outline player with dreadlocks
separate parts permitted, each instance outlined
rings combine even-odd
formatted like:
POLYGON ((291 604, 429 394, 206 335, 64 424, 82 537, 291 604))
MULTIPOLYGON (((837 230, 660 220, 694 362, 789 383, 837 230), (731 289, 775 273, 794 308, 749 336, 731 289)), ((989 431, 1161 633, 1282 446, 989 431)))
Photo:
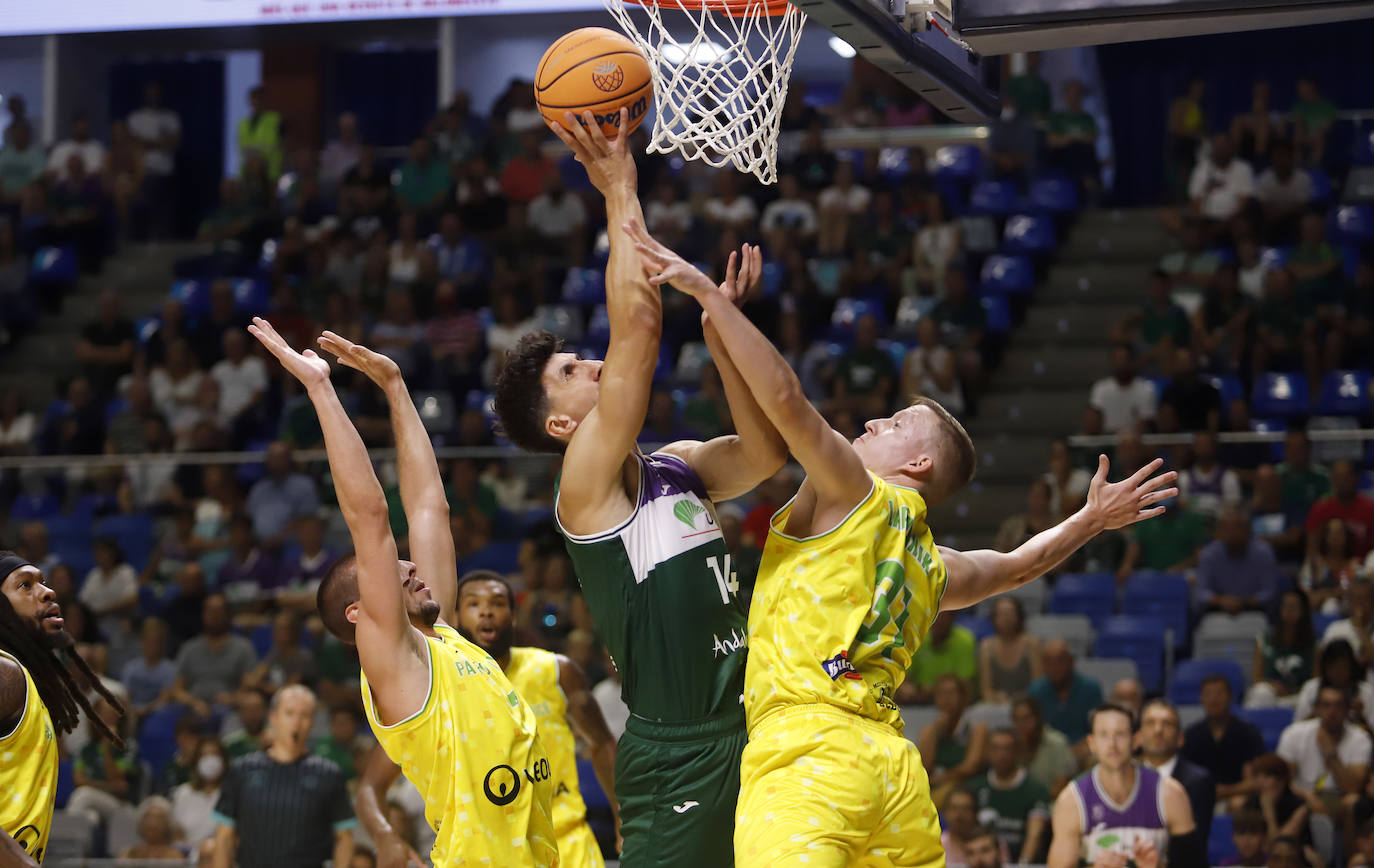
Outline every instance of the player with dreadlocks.
POLYGON ((37 567, 12 552, 0 551, 0 690, 0 793, 7 797, 0 800, 0 864, 34 866, 41 864, 50 832, 58 771, 58 745, 54 734, 67 734, 77 726, 82 710, 103 737, 123 748, 123 740, 95 714, 85 692, 93 690, 123 714, 124 708, 73 649, 74 638, 66 632, 56 596, 37 567))

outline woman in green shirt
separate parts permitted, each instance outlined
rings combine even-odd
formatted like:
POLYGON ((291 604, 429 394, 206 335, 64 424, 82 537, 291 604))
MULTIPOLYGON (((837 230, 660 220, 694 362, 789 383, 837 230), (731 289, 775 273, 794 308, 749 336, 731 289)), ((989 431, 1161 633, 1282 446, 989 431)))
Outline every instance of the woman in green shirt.
POLYGON ((1252 683, 1244 704, 1248 707, 1291 706, 1296 704, 1298 693, 1313 671, 1313 657, 1316 640, 1312 622, 1310 601, 1302 589, 1291 589, 1281 596, 1274 628, 1256 639, 1252 683))

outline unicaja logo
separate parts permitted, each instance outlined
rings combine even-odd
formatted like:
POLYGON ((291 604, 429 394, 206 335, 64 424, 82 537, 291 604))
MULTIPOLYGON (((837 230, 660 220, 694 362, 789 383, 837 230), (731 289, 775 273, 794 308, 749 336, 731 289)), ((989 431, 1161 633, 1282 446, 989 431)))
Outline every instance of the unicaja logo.
POLYGON ((624 72, 620 65, 613 61, 607 60, 593 68, 592 76, 593 84, 599 89, 606 92, 614 92, 624 83, 624 72))

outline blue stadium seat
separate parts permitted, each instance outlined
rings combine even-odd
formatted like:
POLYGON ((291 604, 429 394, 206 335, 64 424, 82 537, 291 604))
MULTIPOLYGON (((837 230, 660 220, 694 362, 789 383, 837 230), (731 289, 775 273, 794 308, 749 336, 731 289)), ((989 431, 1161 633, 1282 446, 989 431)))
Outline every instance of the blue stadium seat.
POLYGON ((1256 378, 1252 394, 1251 408, 1256 417, 1276 417, 1285 418, 1304 415, 1310 411, 1310 394, 1305 376, 1301 372, 1263 373, 1256 378))
POLYGON ((1006 217, 1018 209, 1020 196, 1015 184, 1009 181, 985 180, 976 183, 970 193, 969 205, 972 213, 1006 217))
MULTIPOLYGON (((1251 430, 1259 433, 1284 432, 1288 429, 1284 420, 1267 419, 1254 419, 1251 423, 1251 430)), ((1280 440, 1270 444, 1270 450, 1271 460, 1277 463, 1283 460, 1284 443, 1280 440)))
POLYGON ((252 278, 241 278, 233 281, 232 285, 234 294, 236 312, 248 315, 263 315, 270 311, 271 305, 270 289, 265 281, 252 278))
POLYGON ((999 295, 983 296, 980 301, 986 316, 986 327, 989 332, 995 334, 1007 334, 1011 329, 1012 324, 1010 307, 1005 297, 999 295))
POLYGON ((1077 188, 1071 179, 1061 174, 1049 174, 1035 179, 1030 183, 1029 196, 1030 209, 1034 212, 1054 215, 1072 213, 1079 209, 1079 200, 1077 188))
POLYGON ((254 628, 248 637, 253 646, 259 660, 264 659, 271 647, 272 641, 273 624, 269 622, 254 628))
POLYGON ((1331 613, 1313 612, 1313 620, 1314 634, 1319 639, 1322 637, 1331 624, 1341 619, 1346 616, 1339 613, 1331 613))
POLYGON ((605 304, 599 304, 594 309, 588 321, 586 338, 592 343, 605 344, 609 342, 610 334, 610 326, 607 308, 605 304))
POLYGON ((1164 637, 1165 625, 1159 618, 1140 616, 1112 616, 1099 621, 1095 655, 1102 657, 1134 659, 1139 669, 1141 682, 1146 691, 1158 691, 1161 686, 1165 645, 1164 637))
POLYGON ((94 566, 94 560, 88 540, 68 540, 53 541, 51 548, 53 554, 57 556, 60 562, 68 567, 72 572, 74 583, 79 587, 87 575, 94 566))
POLYGON ((1029 215, 1018 215, 1007 220, 1001 249, 1006 253, 1047 254, 1054 249, 1056 242, 1056 235, 1053 222, 1048 217, 1029 215))
POLYGON ((1327 372, 1323 378, 1315 411, 1325 415, 1354 416, 1363 415, 1370 410, 1369 390, 1371 379, 1371 372, 1359 370, 1338 370, 1327 372))
POLYGON ((1332 214, 1332 231, 1329 238, 1337 243, 1359 244, 1374 239, 1374 207, 1368 204, 1340 205, 1332 214))
POLYGON ((762 269, 761 286, 763 297, 768 298, 776 297, 781 288, 784 272, 782 265, 776 262, 765 262, 762 269))
POLYGON ((1233 265, 1237 264, 1237 259, 1234 250, 1229 247, 1214 247, 1206 252, 1222 265, 1233 265))
POLYGON ((105 411, 105 421, 107 425, 114 417, 127 410, 129 406, 128 402, 122 398, 116 397, 107 401, 105 411))
POLYGON ((518 568, 519 540, 493 541, 462 560, 459 573, 475 570, 490 570, 504 574, 513 572, 518 568))
POLYGON ((1225 860, 1235 857, 1237 853, 1233 836, 1233 816, 1228 813, 1218 813, 1212 818, 1207 845, 1207 865, 1219 865, 1226 864, 1225 860))
POLYGON ((73 506, 71 513, 73 517, 81 516, 92 523, 96 517, 113 511, 116 507, 116 501, 114 495, 102 494, 87 494, 78 497, 73 506))
POLYGON ((136 514, 112 515, 98 522, 96 529, 96 536, 112 535, 122 550, 128 563, 134 567, 135 571, 141 571, 146 564, 153 545, 153 520, 151 514, 136 514))
POLYGON ((187 316, 193 319, 208 312, 210 307, 210 295, 208 285, 202 281, 194 280, 178 280, 173 282, 170 294, 172 299, 180 302, 187 316))
POLYGON ((263 242, 257 263, 259 271, 263 273, 270 273, 273 269, 277 253, 278 245, 276 239, 268 239, 263 242))
POLYGON ((1237 716, 1251 723, 1259 729, 1264 739, 1267 751, 1275 751, 1283 730, 1293 722, 1294 712, 1292 708, 1272 707, 1270 708, 1240 708, 1236 710, 1237 716))
POLYGON ((1028 292, 1034 287, 1034 266, 1027 257, 1021 256, 991 255, 985 260, 980 272, 980 293, 984 295, 991 294, 1012 294, 1028 292))
POLYGON ((605 792, 596 776, 594 767, 590 759, 579 756, 576 761, 579 786, 585 804, 589 813, 596 811, 610 811, 610 804, 605 792))
POLYGON ((1062 574, 1055 582, 1049 605, 1049 611, 1053 614, 1082 614, 1094 620, 1111 617, 1115 609, 1115 577, 1109 573, 1088 573, 1084 574, 1062 574))
POLYGON ((1172 381, 1171 377, 1162 375, 1144 377, 1152 387, 1157 401, 1160 399, 1172 381))
POLYGON ((168 761, 172 759, 176 752, 175 728, 178 721, 187 711, 185 707, 178 704, 171 704, 152 712, 144 721, 137 737, 139 757, 151 765, 155 775, 159 774, 168 761))
POLYGON ((35 520, 44 521, 61 515, 60 505, 56 496, 50 493, 45 492, 37 494, 20 494, 11 505, 10 518, 15 521, 28 521, 35 520))
POLYGON ((30 266, 29 275, 32 280, 39 283, 54 284, 71 283, 77 279, 77 259, 74 247, 65 247, 40 247, 34 252, 30 266))
POLYGON ((987 617, 966 614, 958 617, 956 621, 957 625, 966 628, 972 633, 976 640, 980 641, 993 633, 993 626, 987 617))
POLYGON ((74 775, 74 760, 67 756, 60 756, 58 764, 58 775, 56 783, 55 806, 58 810, 64 810, 75 788, 74 775))
POLYGON ((1262 248, 1260 252, 1260 261, 1267 270, 1275 270, 1283 267, 1287 262, 1293 247, 1285 246, 1262 248))
POLYGON ((875 300, 863 298, 842 298, 837 300, 831 319, 832 332, 847 334, 851 332, 858 320, 864 316, 873 316, 881 329, 885 324, 885 315, 882 303, 875 300))
POLYGON ((141 317, 134 320, 136 338, 140 346, 146 345, 151 338, 161 329, 161 321, 156 317, 141 317))
POLYGON ((590 305, 602 304, 606 300, 604 277, 604 273, 601 269, 587 268, 569 268, 562 287, 562 297, 564 302, 569 304, 590 305))
POLYGON ((937 179, 947 178, 965 181, 970 180, 980 173, 982 166, 982 153, 975 145, 947 145, 940 148, 935 152, 933 173, 937 179))
POLYGON ((878 342, 878 347, 888 353, 892 359, 897 371, 902 371, 905 364, 907 354, 910 350, 910 346, 900 341, 883 339, 878 342))
POLYGON ((1194 705, 1200 703, 1200 690, 1202 680, 1209 675, 1218 674, 1225 676, 1231 685, 1233 697, 1238 701, 1244 696, 1245 686, 1245 678, 1240 666, 1233 660, 1207 659, 1192 659, 1179 662, 1174 671, 1169 689, 1169 698, 1176 705, 1194 705))
POLYGON ((52 516, 44 520, 49 534, 51 544, 54 548, 60 543, 69 547, 76 545, 84 545, 89 543, 93 526, 93 517, 82 514, 52 516))
POLYGON ((1173 640, 1175 647, 1184 647, 1187 643, 1190 608, 1190 592, 1187 580, 1183 575, 1152 571, 1140 571, 1129 577, 1125 585, 1122 601, 1122 611, 1132 614, 1159 617, 1174 634, 1173 640))
POLYGON ((1362 247, 1354 244, 1346 244, 1339 247, 1342 256, 1343 274, 1346 279, 1353 282, 1357 276, 1363 257, 1362 247))
POLYGON ((1211 384, 1218 390, 1222 405, 1223 414, 1233 400, 1244 398, 1244 387, 1239 377, 1231 374, 1206 375, 1201 378, 1211 384))
POLYGON ((1332 182, 1329 174, 1323 169, 1315 168, 1306 170, 1310 180, 1312 193, 1310 202, 1317 204, 1323 204, 1331 201, 1333 194, 1332 182))

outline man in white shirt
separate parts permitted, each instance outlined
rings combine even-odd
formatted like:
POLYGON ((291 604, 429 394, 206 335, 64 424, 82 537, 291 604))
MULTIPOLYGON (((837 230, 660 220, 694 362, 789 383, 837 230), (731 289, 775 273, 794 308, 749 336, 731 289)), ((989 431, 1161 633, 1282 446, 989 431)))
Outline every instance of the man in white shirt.
POLYGON ((871 191, 866 187, 856 183, 853 163, 848 161, 840 161, 837 166, 834 183, 821 192, 818 201, 818 210, 822 215, 832 212, 854 215, 859 215, 866 212, 872 197, 871 191))
POLYGON ((527 221, 530 227, 545 240, 560 245, 581 240, 587 219, 586 209, 580 197, 565 190, 562 180, 556 173, 546 181, 543 193, 530 202, 527 213, 527 221))
POLYGON ((1312 182, 1308 172, 1296 166, 1292 146, 1285 141, 1274 143, 1271 153, 1271 167, 1260 174, 1256 184, 1256 196, 1262 208, 1266 225, 1266 236, 1271 244, 1292 244, 1297 240, 1299 219, 1306 211, 1313 195, 1312 182))
POLYGON ((758 217, 757 207, 753 199, 740 193, 738 175, 734 172, 723 172, 718 175, 716 181, 717 195, 706 200, 703 206, 703 215, 708 222, 722 229, 731 229, 744 230, 751 229, 758 217))
POLYGON ((764 208, 760 224, 762 232, 770 236, 780 233, 789 234, 802 241, 808 240, 815 234, 817 227, 816 209, 802 195, 799 183, 795 175, 784 174, 779 177, 778 190, 780 196, 764 208))
POLYGON ((1346 721, 1350 706, 1350 698, 1341 689, 1328 686, 1320 689, 1315 708, 1317 714, 1314 718, 1293 723, 1283 731, 1276 752, 1292 767, 1294 787, 1337 802, 1342 795, 1357 795, 1361 792, 1370 761, 1372 740, 1362 729, 1347 725, 1346 721))
POLYGON ((1206 159, 1199 161, 1192 174, 1189 185, 1189 193, 1194 213, 1210 221, 1224 223, 1240 213, 1255 191, 1253 171, 1249 163, 1235 158, 1230 136, 1225 133, 1217 133, 1211 140, 1210 152, 1206 159))
POLYGON ((129 115, 127 121, 128 129, 135 139, 143 146, 145 171, 149 176, 167 177, 173 175, 175 168, 175 153, 181 138, 181 122, 176 112, 162 105, 162 90, 159 82, 153 81, 145 85, 143 106, 129 115))
POLYGON ((67 167, 70 157, 75 154, 80 157, 87 174, 98 175, 103 171, 106 152, 104 145, 90 136, 90 125, 86 115, 78 114, 73 119, 71 137, 56 144, 49 155, 47 168, 59 181, 66 180, 68 173, 67 167))
POLYGON ((1137 376, 1135 354, 1130 346, 1121 344, 1114 347, 1112 355, 1112 376, 1096 381, 1091 390, 1089 403, 1101 413, 1103 430, 1116 432, 1154 419, 1157 399, 1153 385, 1147 381, 1137 376))
POLYGON ((1329 625, 1320 640, 1320 647, 1324 648, 1334 641, 1340 639, 1348 642, 1358 658, 1367 666, 1374 658, 1374 584, 1366 579, 1357 579, 1346 588, 1345 595, 1349 617, 1335 621, 1329 625))
POLYGON ((321 155, 319 175, 321 180, 331 188, 338 185, 346 173, 358 164, 361 147, 361 142, 358 136, 356 116, 350 112, 345 112, 338 117, 338 137, 328 142, 321 155))
POLYGON ((225 357, 211 368, 210 375, 220 388, 220 408, 222 415, 236 423, 255 407, 265 392, 268 384, 267 369, 261 358, 248 355, 244 332, 236 327, 225 330, 223 337, 225 357))

